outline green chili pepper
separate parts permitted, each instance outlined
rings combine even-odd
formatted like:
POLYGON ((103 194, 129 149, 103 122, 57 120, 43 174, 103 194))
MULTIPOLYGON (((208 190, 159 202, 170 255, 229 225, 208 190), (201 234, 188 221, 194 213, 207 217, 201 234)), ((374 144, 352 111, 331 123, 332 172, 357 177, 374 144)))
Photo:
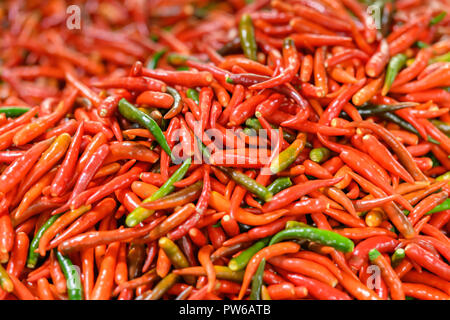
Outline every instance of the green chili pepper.
POLYGON ((312 227, 302 222, 297 221, 293 220, 289 220, 291 221, 287 221, 286 224, 285 229, 290 229, 299 227, 303 228, 304 227, 312 227))
POLYGON ((226 266, 214 265, 214 267, 216 274, 217 279, 227 280, 241 283, 243 279, 244 274, 245 270, 238 270, 234 271, 230 269, 230 268, 226 266))
POLYGON ((439 145, 441 143, 430 136, 428 135, 427 137, 427 141, 432 143, 435 144, 439 145))
POLYGON ((169 55, 168 53, 167 59, 168 63, 174 66, 186 66, 186 62, 189 60, 195 61, 197 62, 201 62, 200 60, 195 57, 178 53, 170 53, 169 55))
POLYGON ((266 237, 258 241, 250 247, 243 251, 237 256, 233 258, 229 261, 228 266, 232 271, 237 271, 245 269, 245 268, 252 257, 269 243, 270 238, 266 237))
POLYGON ((257 136, 257 133, 255 129, 247 127, 246 126, 243 130, 243 133, 247 135, 248 136, 257 136))
POLYGON ((429 44, 426 43, 422 41, 418 41, 415 43, 418 48, 423 49, 429 47, 429 44))
POLYGON ((187 61, 191 57, 182 54, 176 53, 169 53, 167 57, 167 62, 172 65, 175 66, 185 66, 187 61))
POLYGON ((450 52, 439 56, 433 57, 435 58, 430 59, 429 63, 431 64, 437 62, 450 62, 450 52))
POLYGON ((272 193, 269 192, 266 187, 257 182, 253 179, 249 177, 245 174, 236 170, 231 169, 226 167, 219 167, 222 171, 226 173, 230 178, 238 184, 245 188, 245 189, 259 197, 261 199, 267 202, 272 199, 272 193))
POLYGON ((158 42, 159 38, 159 36, 155 34, 151 34, 150 36, 149 34, 149 39, 153 41, 154 42, 158 42))
MULTIPOLYGON (((272 198, 272 195, 265 187, 258 183, 253 179, 242 173, 231 168, 219 166, 219 168, 223 171, 234 181, 245 188, 247 190, 256 195, 263 200, 267 202, 272 198)), ((207 162, 210 157, 210 152, 200 139, 196 135, 195 138, 198 143, 203 155, 203 156, 207 162)))
POLYGON ((256 130, 258 130, 262 129, 262 126, 257 118, 248 118, 245 122, 245 124, 246 126, 256 130))
POLYGON ((0 287, 7 292, 12 292, 13 290, 14 286, 7 272, 1 264, 0 265, 0 287))
POLYGON ((203 183, 201 179, 193 184, 184 188, 183 188, 178 191, 165 196, 161 198, 156 200, 157 204, 160 209, 164 209, 184 204, 191 201, 200 195, 202 189, 203 183), (185 199, 191 199, 190 200, 185 199))
POLYGON ((450 209, 450 197, 440 204, 436 206, 431 210, 424 215, 429 215, 434 213, 443 211, 448 210, 450 209))
MULTIPOLYGON (((163 249, 166 254, 174 267, 178 269, 183 268, 189 267, 190 265, 185 255, 177 245, 173 241, 166 237, 161 237, 158 241, 159 247, 163 249)), ((183 277, 187 283, 192 284, 195 282, 195 277, 191 276, 183 276, 183 277)))
POLYGON ((450 180, 450 171, 447 171, 447 172, 437 177, 436 178, 435 180, 437 181, 450 180))
POLYGON ((331 153, 330 150, 324 147, 319 147, 321 148, 315 148, 311 150, 309 156, 312 161, 319 163, 321 163, 329 159, 331 153))
POLYGON ((447 12, 444 11, 442 12, 436 16, 431 19, 429 25, 431 26, 437 24, 442 21, 445 17, 447 13, 447 12))
POLYGON ((286 169, 294 162, 305 147, 306 139, 306 135, 301 134, 301 138, 297 139, 288 147, 277 155, 272 161, 270 165, 270 169, 273 174, 278 173, 286 169))
POLYGON ((66 283, 69 300, 83 300, 83 291, 80 276, 69 258, 63 255, 55 248, 54 252, 58 261, 62 271, 66 279, 66 283))
POLYGON ((270 192, 274 195, 283 190, 291 186, 292 186, 292 182, 290 178, 288 177, 280 177, 273 181, 267 188, 269 191, 270 192))
POLYGON ((166 292, 178 281, 180 277, 177 275, 173 273, 169 273, 169 274, 157 283, 153 289, 149 293, 147 292, 136 298, 136 300, 158 300, 163 297, 166 292))
POLYGON ((240 41, 243 52, 246 57, 252 60, 257 60, 257 47, 253 25, 251 17, 249 14, 243 14, 240 21, 239 26, 239 31, 240 41))
POLYGON ((181 101, 181 97, 177 90, 171 87, 167 86, 166 89, 167 93, 169 93, 174 99, 174 101, 171 107, 163 119, 165 119, 165 117, 171 117, 177 114, 181 111, 182 107, 181 101))
POLYGON ((163 55, 167 52, 167 48, 165 48, 161 50, 156 52, 155 53, 148 62, 147 64, 147 68, 150 69, 154 69, 156 68, 159 61, 163 55))
POLYGON ((186 95, 189 99, 190 98, 196 102, 196 104, 199 104, 199 92, 197 90, 190 88, 186 90, 186 95))
POLYGON ((354 243, 349 239, 335 232, 327 230, 320 229, 312 227, 295 227, 297 228, 287 229, 283 230, 274 235, 269 243, 271 245, 287 239, 306 239, 324 245, 332 247, 340 251, 345 252, 352 252, 354 248, 354 243))
POLYGON ((382 94, 385 95, 389 92, 389 90, 397 75, 401 68, 405 65, 407 58, 408 57, 404 54, 400 53, 391 58, 389 62, 386 74, 384 85, 382 90, 382 94))
POLYGON ((266 262, 265 258, 263 258, 260 263, 253 277, 251 287, 251 292, 249 298, 249 300, 261 300, 261 288, 263 284, 263 280, 264 270, 266 263, 266 262))
POLYGON ((380 114, 380 118, 381 117, 394 123, 398 125, 402 128, 406 130, 416 134, 417 135, 419 135, 419 132, 408 122, 399 117, 395 114, 390 112, 387 112, 380 114))
POLYGON ((373 249, 371 250, 370 250, 368 255, 369 255, 370 262, 371 261, 373 261, 377 259, 381 254, 377 249, 373 249))
POLYGON ((171 155, 171 151, 163 132, 155 120, 134 106, 130 103, 123 97, 119 102, 118 108, 121 115, 127 119, 131 121, 136 122, 145 127, 150 131, 163 150, 169 155, 171 155))
MULTIPOLYGON (((183 163, 163 185, 153 194, 149 197, 142 201, 144 203, 152 201, 159 199, 172 192, 176 188, 172 185, 176 182, 182 179, 186 173, 192 161, 191 158, 187 158, 183 163)), ((152 210, 148 210, 142 207, 138 207, 129 214, 126 218, 125 222, 128 227, 133 227, 135 226, 152 215, 155 212, 152 210)))
POLYGON ((391 257, 391 263, 393 268, 395 268, 405 257, 405 250, 402 248, 400 248, 395 250, 391 257))
MULTIPOLYGON (((262 126, 257 118, 248 118, 245 122, 246 126, 253 129, 257 131, 263 128, 262 127, 262 126)), ((295 140, 296 136, 290 132, 283 128, 283 137, 287 142, 291 143, 295 140)), ((270 125, 271 127, 275 129, 278 129, 278 126, 271 124, 270 125)))
POLYGON ((359 112, 361 116, 370 116, 382 113, 388 112, 392 112, 409 107, 415 106, 417 104, 415 103, 409 102, 405 102, 403 103, 399 103, 387 105, 386 104, 376 105, 368 105, 368 107, 363 108, 359 108, 358 111, 359 112))
POLYGON ((208 148, 204 145, 202 141, 195 135, 195 138, 199 146, 203 156, 205 159, 208 164, 211 155, 208 148))
POLYGON ((450 124, 447 123, 439 120, 433 119, 430 121, 440 130, 445 134, 448 136, 450 136, 450 124))
POLYGON ((9 106, 7 107, 0 107, 0 113, 4 113, 6 117, 11 118, 17 117, 25 113, 31 109, 27 107, 19 107, 13 106, 9 106))
POLYGON ((27 267, 31 269, 35 267, 38 261, 39 256, 39 252, 34 252, 38 249, 40 240, 45 232, 62 214, 61 212, 61 214, 57 214, 50 217, 39 229, 31 242, 29 247, 29 251, 27 261, 27 267))
MULTIPOLYGON (((380 114, 381 117, 394 123, 398 125, 404 129, 417 135, 420 135, 416 128, 413 126, 408 122, 402 119, 396 115, 390 112, 387 112, 383 114, 380 114)), ((438 145, 441 143, 428 135, 427 137, 427 141, 438 145)))
MULTIPOLYGON (((358 113, 364 118, 372 116, 377 115, 396 124, 400 126, 404 129, 414 133, 419 134, 417 130, 409 123, 405 121, 399 117, 395 114, 393 112, 404 108, 414 106, 415 104, 408 102, 401 103, 390 105, 376 105, 358 109, 358 113)), ((340 115, 341 116, 346 119, 352 119, 343 110, 340 115)))
POLYGON ((180 66, 175 68, 177 69, 175 70, 180 71, 188 71, 191 69, 187 66, 180 66))
POLYGON ((186 257, 180 249, 173 241, 166 237, 161 237, 158 242, 159 247, 162 248, 167 255, 170 260, 171 260, 172 264, 175 268, 184 268, 189 267, 189 263, 186 257))
POLYGON ((436 157, 432 152, 429 152, 426 156, 430 158, 432 161, 432 166, 433 168, 441 165, 439 161, 436 157))

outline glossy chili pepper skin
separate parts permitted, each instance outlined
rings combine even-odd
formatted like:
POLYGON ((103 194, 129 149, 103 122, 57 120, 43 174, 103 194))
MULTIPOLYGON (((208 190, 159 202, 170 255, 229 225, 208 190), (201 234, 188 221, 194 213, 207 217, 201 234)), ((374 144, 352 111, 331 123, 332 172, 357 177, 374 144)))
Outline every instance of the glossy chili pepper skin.
POLYGON ((54 139, 50 139, 37 144, 27 151, 24 155, 17 159, 6 168, 2 173, 0 180, 2 183, 0 188, 0 192, 6 193, 12 189, 16 185, 20 182, 25 175, 31 168, 31 167, 38 159, 47 147, 49 147, 51 143, 54 139), (22 170, 18 170, 19 167, 22 170))
POLYGON ((280 153, 270 164, 270 168, 273 174, 275 174, 288 168, 295 160, 304 148, 306 141, 306 135, 301 135, 301 137, 297 139, 287 148, 280 153))
MULTIPOLYGON (((156 200, 168 194, 174 190, 173 183, 182 179, 182 178, 186 173, 191 163, 191 158, 187 158, 180 167, 164 184, 159 190, 143 201, 144 202, 148 202, 156 200)), ((142 221, 150 216, 154 212, 151 210, 147 210, 143 208, 137 208, 127 216, 126 222, 127 226, 132 227, 136 225, 142 221)))
POLYGON ((260 263, 252 280, 251 292, 249 298, 251 300, 261 300, 261 288, 263 279, 262 279, 266 262, 264 258, 263 258, 260 263))
POLYGON ((238 171, 223 167, 220 169, 225 172, 232 179, 237 183, 241 185, 249 191, 253 193, 266 202, 271 200, 272 194, 263 186, 257 182, 247 176, 243 174, 238 171))
POLYGON ((44 233, 61 215, 62 214, 57 214, 59 215, 54 215, 44 223, 38 231, 33 239, 30 244, 29 252, 27 262, 27 267, 29 268, 33 268, 36 266, 39 255, 40 254, 34 251, 38 249, 40 239, 44 233))
POLYGON ((389 261, 386 260, 377 249, 372 249, 369 253, 369 257, 371 261, 376 264, 381 270, 382 275, 388 284, 390 288, 390 293, 393 300, 404 300, 405 296, 400 279, 391 266, 389 261))
POLYGON ((119 102, 119 112, 126 118, 131 121, 137 122, 148 129, 152 134, 161 146, 165 152, 169 155, 171 155, 171 150, 161 129, 158 125, 153 119, 143 112, 136 108, 132 105, 125 99, 121 99, 119 102))
POLYGON ((150 69, 154 69, 156 68, 159 61, 162 57, 167 51, 167 49, 163 48, 165 49, 160 50, 156 52, 155 53, 148 62, 147 64, 147 68, 150 69))
POLYGON ((296 228, 288 229, 281 231, 275 235, 271 240, 269 244, 270 245, 286 239, 307 239, 318 243, 336 248, 338 250, 345 252, 353 252, 354 245, 352 241, 331 231, 318 229, 309 227, 304 227, 302 228, 296 228))
POLYGON ((391 86, 394 81, 396 76, 401 68, 403 67, 406 62, 407 57, 403 54, 397 54, 396 56, 392 57, 390 61, 389 62, 387 71, 385 81, 383 88, 382 94, 385 95, 387 94, 391 86))
POLYGON ((55 254, 57 258, 66 279, 69 300, 83 300, 83 291, 81 285, 81 280, 77 270, 74 267, 72 263, 69 258, 64 256, 57 250, 55 250, 55 254))
POLYGON ((330 186, 342 180, 342 178, 337 178, 333 179, 319 181, 319 180, 310 181, 287 188, 275 195, 270 202, 266 203, 263 207, 264 211, 269 211, 281 208, 285 205, 289 204, 295 200, 308 193, 318 188, 323 187, 330 186))
POLYGON ((201 190, 203 185, 202 181, 199 181, 194 184, 179 191, 154 201, 144 203, 140 206, 146 209, 155 210, 166 209, 174 207, 188 203, 193 201, 199 197, 201 193, 201 190))
POLYGON ((228 265, 231 270, 235 271, 244 269, 246 265, 253 255, 257 252, 263 248, 268 244, 270 239, 269 238, 265 238, 252 245, 252 246, 241 253, 236 257, 230 260, 229 264, 228 265))
POLYGON ((239 33, 241 46, 244 53, 246 57, 253 60, 257 59, 256 54, 257 56, 257 47, 251 16, 247 14, 243 14, 241 18, 239 25, 239 33))
POLYGON ((11 1, 0 4, 0 16, 7 18, 1 30, 0 132, 0 300, 305 300, 449 300, 450 164, 450 101, 448 3, 417 0, 373 1, 342 0, 260 1, 232 0, 218 3, 167 1, 104 1, 86 7, 90 19, 82 19, 82 32, 68 32, 57 0, 46 7, 29 1, 11 1))
POLYGON ((26 107, 0 107, 0 113, 6 114, 4 115, 9 118, 14 118, 22 115, 30 110, 30 108, 26 107))

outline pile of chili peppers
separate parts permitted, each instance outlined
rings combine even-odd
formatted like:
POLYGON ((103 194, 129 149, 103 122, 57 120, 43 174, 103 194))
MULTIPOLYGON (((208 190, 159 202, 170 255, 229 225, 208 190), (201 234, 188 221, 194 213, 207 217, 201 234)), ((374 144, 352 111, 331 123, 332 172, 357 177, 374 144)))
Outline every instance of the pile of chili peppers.
POLYGON ((450 299, 450 90, 450 1, 442 0, 359 1, 355 0, 103 1, 61 1, 1 1, 0 171, 0 299, 232 300, 365 299, 450 299))

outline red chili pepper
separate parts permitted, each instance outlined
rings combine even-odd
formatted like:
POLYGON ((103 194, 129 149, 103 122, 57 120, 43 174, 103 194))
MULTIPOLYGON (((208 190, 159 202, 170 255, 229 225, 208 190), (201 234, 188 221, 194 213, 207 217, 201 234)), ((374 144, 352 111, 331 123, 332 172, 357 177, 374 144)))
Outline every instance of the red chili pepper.
POLYGON ((327 187, 335 184, 342 180, 342 178, 333 178, 335 179, 319 180, 315 180, 306 182, 302 184, 295 185, 284 190, 283 190, 275 195, 270 202, 266 203, 263 207, 264 212, 267 212, 282 208, 312 191, 323 187, 327 187))
POLYGON ((435 256, 431 254, 426 250, 415 244, 408 244, 405 248, 405 252, 408 257, 415 262, 424 267, 431 272, 432 272, 446 280, 450 282, 450 266, 435 256))
POLYGON ((17 159, 6 168, 2 173, 0 177, 0 192, 6 193, 16 186, 19 182, 20 183, 33 166, 44 151, 50 146, 54 139, 52 138, 47 140, 40 142, 36 144, 24 153, 21 157, 17 159))
POLYGON ((342 109, 344 104, 348 102, 353 95, 365 84, 366 80, 365 78, 359 80, 354 85, 348 86, 346 90, 342 91, 328 106, 320 118, 320 124, 328 125, 332 119, 337 118, 342 109))

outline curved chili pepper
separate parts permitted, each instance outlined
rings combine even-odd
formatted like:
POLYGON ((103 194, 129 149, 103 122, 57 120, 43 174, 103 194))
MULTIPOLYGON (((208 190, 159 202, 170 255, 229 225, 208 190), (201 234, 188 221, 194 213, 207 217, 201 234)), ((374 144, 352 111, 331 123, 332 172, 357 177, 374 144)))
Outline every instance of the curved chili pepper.
POLYGON ((79 233, 89 229, 93 226, 98 222, 110 214, 115 209, 116 203, 112 198, 106 198, 100 202, 90 211, 78 219, 73 223, 62 233, 50 242, 50 248, 53 248, 57 246, 63 241, 79 233))
POLYGON ((424 175, 417 166, 410 155, 405 147, 400 143, 398 141, 393 134, 384 128, 374 123, 371 123, 367 121, 360 122, 354 122, 348 126, 358 126, 369 129, 373 131, 378 135, 392 148, 399 158, 400 162, 401 162, 416 181, 427 181, 424 175))
POLYGON ((62 214, 58 214, 52 216, 41 226, 36 234, 30 244, 28 256, 27 261, 27 267, 29 268, 33 268, 36 266, 38 259, 39 255, 40 254, 35 251, 38 249, 39 243, 43 235, 50 227, 61 215, 62 214))
POLYGON ((317 299, 322 300, 350 300, 350 297, 345 293, 332 287, 317 280, 306 277, 296 273, 289 273, 283 270, 279 270, 281 275, 291 282, 298 286, 302 286, 306 287, 308 291, 311 295, 317 299))
POLYGON ((6 168, 2 173, 0 177, 1 184, 0 188, 0 192, 6 193, 16 186, 25 176, 30 170, 35 163, 41 155, 51 144, 54 140, 54 137, 36 144, 31 148, 25 152, 22 156, 17 159, 6 168))
POLYGON ((251 15, 247 14, 242 14, 239 24, 239 31, 240 43, 243 51, 246 57, 253 60, 257 60, 257 48, 251 15))
POLYGON ((125 117, 129 120, 135 121, 144 126, 150 131, 157 141, 168 155, 171 155, 171 151, 164 136, 161 129, 158 125, 153 119, 143 112, 139 110, 129 103, 126 99, 122 98, 119 102, 119 112, 125 117))
POLYGON ((192 185, 169 195, 161 198, 154 201, 143 203, 140 207, 151 210, 158 210, 172 208, 178 206, 183 205, 187 203, 192 202, 197 199, 198 196, 200 196, 203 184, 200 180, 192 185))
POLYGON ((287 242, 283 243, 278 243, 267 247, 261 250, 253 256, 246 268, 241 288, 237 299, 242 299, 249 284, 251 280, 251 278, 254 274, 262 259, 269 259, 272 257, 280 255, 287 253, 292 253, 297 252, 300 248, 298 244, 291 242, 287 242))
POLYGON ((66 279, 67 285, 67 289, 69 300, 83 300, 83 291, 81 285, 81 281, 80 276, 75 268, 69 258, 64 256, 57 250, 55 250, 55 254, 57 258, 66 279))
POLYGON ((311 241, 317 242, 321 244, 333 247, 344 252, 353 252, 354 245, 352 241, 333 232, 310 227, 304 227, 302 228, 298 227, 284 230, 274 235, 269 244, 270 245, 288 239, 307 239, 311 241))
POLYGON ((424 267, 431 272, 432 272, 449 281, 450 277, 449 273, 450 269, 449 265, 442 261, 438 258, 430 253, 426 250, 415 244, 408 244, 405 248, 405 252, 408 257, 415 262, 424 267))
POLYGON ((380 268, 382 276, 386 282, 389 287, 390 291, 391 298, 394 300, 405 300, 405 295, 402 286, 401 280, 392 268, 389 261, 386 261, 385 257, 376 249, 372 249, 369 254, 370 261, 380 268))
MULTIPOLYGON (((168 194, 174 190, 173 183, 182 179, 182 178, 186 173, 192 161, 191 158, 187 158, 183 163, 165 183, 161 187, 158 191, 153 194, 148 198, 147 198, 142 202, 144 203, 156 200, 168 194)), ((127 216, 126 221, 127 226, 131 227, 135 226, 142 221, 150 216, 154 212, 151 210, 147 210, 143 208, 139 207, 132 212, 127 216)))
POLYGON ((304 183, 295 185, 283 190, 275 195, 270 202, 268 202, 263 206, 263 210, 266 212, 274 210, 281 208, 308 193, 319 188, 324 187, 330 186, 335 184, 342 180, 342 177, 338 178, 323 180, 318 180, 308 181, 304 183))

